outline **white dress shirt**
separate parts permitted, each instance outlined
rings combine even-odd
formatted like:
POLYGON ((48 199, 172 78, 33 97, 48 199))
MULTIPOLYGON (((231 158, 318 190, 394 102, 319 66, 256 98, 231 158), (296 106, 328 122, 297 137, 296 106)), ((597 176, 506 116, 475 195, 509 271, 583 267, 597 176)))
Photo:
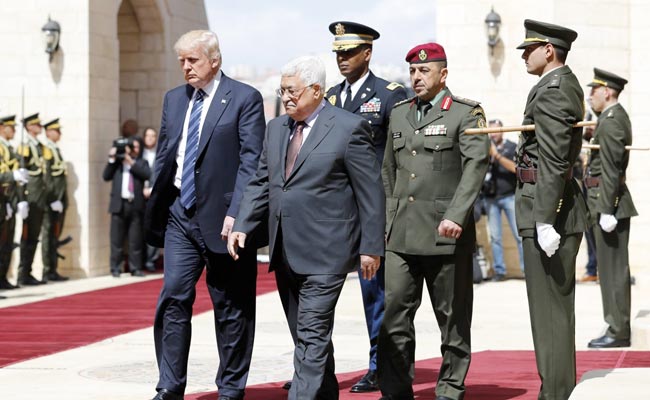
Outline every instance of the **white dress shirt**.
POLYGON ((351 88, 352 99, 351 100, 355 98, 357 93, 361 87, 365 82, 369 75, 369 71, 355 82, 350 85, 346 79, 344 87, 340 95, 341 97, 341 104, 345 104, 347 96, 347 89, 349 85, 351 88))

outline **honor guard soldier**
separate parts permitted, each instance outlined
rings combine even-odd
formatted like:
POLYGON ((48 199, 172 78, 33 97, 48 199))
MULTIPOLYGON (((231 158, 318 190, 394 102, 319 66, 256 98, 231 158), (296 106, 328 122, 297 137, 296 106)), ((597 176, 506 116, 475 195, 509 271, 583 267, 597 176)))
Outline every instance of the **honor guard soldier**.
POLYGON ((413 384, 415 369, 415 341, 414 318, 421 301, 425 281, 441 334, 442 362, 436 388, 436 400, 462 399, 465 394, 465 379, 469 368, 471 355, 470 336, 473 296, 473 254, 476 241, 473 207, 487 171, 489 158, 489 137, 485 135, 468 135, 463 133, 467 128, 485 128, 484 112, 478 102, 454 96, 446 85, 448 71, 445 51, 438 43, 428 43, 414 47, 406 56, 415 97, 396 105, 391 115, 382 173, 386 197, 386 224, 385 313, 379 336, 378 359, 379 385, 384 399, 413 399, 413 384))
POLYGON ((68 203, 67 198, 67 169, 59 148, 57 144, 61 136, 61 127, 57 118, 43 125, 46 137, 43 142, 43 154, 48 176, 48 183, 47 206, 44 212, 42 230, 42 243, 41 248, 43 264, 43 281, 64 281, 68 278, 59 274, 57 270, 58 262, 58 248, 60 244, 59 239, 61 235, 68 203))
MULTIPOLYGON (((376 77, 369 68, 374 41, 381 36, 377 31, 367 26, 355 22, 340 21, 329 24, 329 30, 334 36, 333 48, 340 73, 345 77, 344 81, 328 90, 327 99, 331 104, 361 116, 369 122, 372 128, 373 140, 379 164, 383 159, 390 114, 395 104, 406 98, 406 93, 402 85, 376 77)), ((384 312, 384 262, 374 278, 369 280, 359 278, 370 345, 368 372, 361 380, 351 387, 350 392, 357 393, 379 390, 376 375, 377 340, 384 312)))
POLYGON ((628 256, 628 247, 630 227, 630 218, 638 215, 625 182, 630 153, 625 149, 625 145, 632 145, 632 134, 630 118, 618 101, 619 96, 628 80, 609 72, 595 68, 589 99, 592 109, 599 114, 598 121, 591 143, 600 145, 600 150, 591 150, 584 184, 587 189, 588 196, 587 201, 595 224, 593 229, 596 242, 596 248, 605 322, 609 325, 604 335, 589 342, 588 347, 593 348, 628 347, 630 343, 631 332, 630 327, 631 301, 630 272, 628 256))
POLYGON ((588 225, 588 212, 582 192, 576 179, 572 177, 572 169, 580 153, 582 140, 582 129, 573 127, 584 115, 583 91, 575 75, 565 63, 567 55, 577 35, 575 31, 557 25, 525 19, 526 38, 518 48, 524 50, 522 57, 525 61, 527 73, 541 77, 530 91, 525 108, 523 124, 535 124, 535 131, 522 132, 517 151, 517 169, 516 210, 517 224, 523 246, 526 282, 533 339, 538 371, 542 382, 538 399, 567 400, 576 383, 574 298, 575 288, 575 262, 582 236, 588 225))
POLYGON ((43 146, 37 138, 42 130, 38 113, 25 117, 22 121, 27 133, 19 149, 18 154, 29 174, 29 181, 26 185, 21 187, 21 194, 25 198, 17 205, 17 213, 23 220, 20 248, 20 261, 18 269, 18 285, 23 286, 32 286, 47 283, 38 280, 31 274, 33 261, 43 220, 43 215, 47 205, 47 184, 43 154, 43 146))
POLYGON ((15 152, 10 142, 13 138, 15 134, 15 115, 0 117, 0 234, 0 289, 7 290, 17 288, 7 280, 7 274, 11 261, 12 254, 15 247, 14 242, 15 218, 15 213, 17 201, 17 193, 16 189, 18 185, 24 185, 28 180, 27 170, 19 169, 19 163, 15 152))

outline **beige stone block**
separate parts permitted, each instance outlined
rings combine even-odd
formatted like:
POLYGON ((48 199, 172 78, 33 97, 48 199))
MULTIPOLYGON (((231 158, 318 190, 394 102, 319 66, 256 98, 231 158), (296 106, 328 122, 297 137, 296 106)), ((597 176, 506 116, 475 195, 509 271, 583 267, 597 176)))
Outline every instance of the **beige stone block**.
POLYGON ((140 33, 140 27, 135 15, 127 14, 123 14, 118 16, 118 33, 140 33))
POLYGON ((163 38, 162 33, 157 32, 155 33, 142 33, 139 38, 140 47, 142 51, 149 52, 160 52, 164 51, 164 42, 163 38))
POLYGON ((120 33, 118 37, 119 37, 119 49, 121 54, 131 52, 136 52, 140 51, 140 43, 139 39, 140 35, 137 33, 120 33))
POLYGON ((128 90, 145 89, 149 87, 149 80, 147 72, 122 72, 120 75, 120 81, 119 83, 121 90, 128 90))
POLYGON ((154 71, 147 74, 148 82, 147 87, 151 89, 156 89, 167 90, 167 84, 166 80, 167 72, 163 71, 154 71))
POLYGON ((139 123, 142 128, 141 130, 148 126, 152 126, 153 113, 151 108, 141 107, 137 109, 137 119, 139 123))
POLYGON ((160 90, 139 90, 138 93, 138 107, 158 107, 160 104, 160 99, 162 98, 162 94, 160 90))
POLYGON ((120 90, 120 117, 122 121, 129 119, 137 119, 138 97, 138 91, 134 90, 120 90))

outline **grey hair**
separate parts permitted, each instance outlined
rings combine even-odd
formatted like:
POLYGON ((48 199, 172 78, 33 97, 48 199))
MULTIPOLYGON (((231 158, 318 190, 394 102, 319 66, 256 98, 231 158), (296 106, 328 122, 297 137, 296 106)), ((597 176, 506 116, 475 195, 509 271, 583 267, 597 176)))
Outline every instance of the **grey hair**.
POLYGON ((326 71, 324 63, 319 58, 312 56, 304 56, 293 59, 283 66, 281 70, 281 74, 283 77, 292 76, 298 76, 304 84, 307 85, 319 84, 322 90, 325 90, 326 80, 326 71))
POLYGON ((199 47, 209 59, 216 59, 221 60, 221 56, 217 34, 208 30, 193 30, 182 35, 177 41, 174 46, 174 49, 178 55, 182 51, 192 50, 192 49, 199 47))

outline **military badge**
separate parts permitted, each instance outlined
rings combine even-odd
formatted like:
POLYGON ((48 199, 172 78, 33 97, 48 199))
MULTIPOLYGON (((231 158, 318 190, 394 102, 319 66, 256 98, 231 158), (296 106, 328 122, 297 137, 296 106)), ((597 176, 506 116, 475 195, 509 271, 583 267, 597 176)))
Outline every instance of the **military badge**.
POLYGON ((418 58, 422 61, 426 60, 427 56, 427 54, 425 50, 423 49, 421 49, 418 54, 418 58))
POLYGON ((328 100, 331 105, 335 105, 336 103, 336 95, 332 95, 330 96, 329 96, 328 100))
POLYGON ((443 100, 441 104, 441 110, 443 110, 448 111, 450 108, 453 101, 451 97, 452 96, 446 96, 443 100))
POLYGON ((335 34, 339 36, 344 35, 345 33, 345 26, 340 23, 338 23, 335 27, 335 34))
POLYGON ((399 83, 393 82, 386 86, 387 89, 392 91, 399 87, 403 87, 399 83))
POLYGON ((484 118, 480 117, 477 123, 477 127, 480 128, 484 128, 486 127, 486 123, 484 118))
POLYGON ((445 136, 447 132, 446 126, 444 125, 428 125, 424 130, 424 136, 445 136))
POLYGON ((401 138, 402 136, 401 132, 393 132, 392 134, 392 138, 395 139, 401 138))
POLYGON ((376 113, 380 112, 381 106, 381 101, 378 97, 374 97, 367 102, 362 104, 360 107, 360 112, 363 113, 376 113))

